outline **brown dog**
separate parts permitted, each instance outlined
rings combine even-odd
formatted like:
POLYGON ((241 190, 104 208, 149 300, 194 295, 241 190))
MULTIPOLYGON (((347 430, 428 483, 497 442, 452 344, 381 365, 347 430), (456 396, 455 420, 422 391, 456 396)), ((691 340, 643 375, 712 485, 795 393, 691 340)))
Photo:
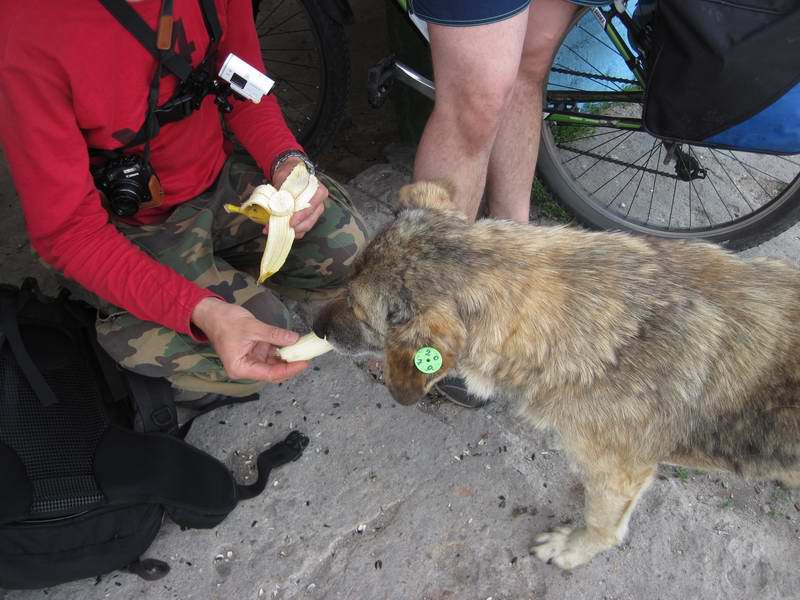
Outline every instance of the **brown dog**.
POLYGON ((566 569, 579 565, 622 541, 634 506, 660 462, 729 471, 748 478, 777 479, 792 486, 800 483, 800 271, 770 258, 745 261, 711 244, 652 239, 563 227, 543 228, 490 220, 468 224, 452 205, 447 184, 424 182, 403 187, 398 218, 372 241, 358 263, 345 297, 325 307, 313 329, 345 354, 378 353, 385 356, 385 378, 391 395, 406 406, 420 400, 436 381, 452 370, 464 377, 471 392, 487 397, 502 394, 519 402, 520 414, 534 425, 557 430, 572 461, 582 472, 585 489, 585 526, 559 529, 539 536, 532 552, 566 569), (434 347, 442 356, 442 369, 425 374, 415 366, 415 355, 421 347, 434 347))

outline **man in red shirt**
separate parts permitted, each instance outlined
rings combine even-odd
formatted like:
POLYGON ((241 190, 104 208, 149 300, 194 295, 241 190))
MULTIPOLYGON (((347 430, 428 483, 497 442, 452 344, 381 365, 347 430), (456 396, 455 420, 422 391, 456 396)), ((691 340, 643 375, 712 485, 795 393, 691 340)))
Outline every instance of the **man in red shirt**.
MULTIPOLYGON (((121 365, 146 375, 167 377, 181 391, 248 395, 267 382, 279 382, 306 369, 307 362, 286 364, 273 356, 275 347, 295 342, 297 334, 288 330, 290 315, 275 295, 238 268, 256 264, 266 241, 259 225, 222 211, 222 203, 243 201, 266 178, 279 187, 294 165, 307 158, 285 123, 274 96, 266 96, 257 104, 236 99, 223 121, 250 156, 229 152, 213 96, 206 96, 197 110, 184 119, 164 125, 150 143, 150 162, 165 192, 160 206, 142 208, 131 218, 119 219, 105 208, 90 171, 89 149, 113 150, 128 144, 143 126, 157 60, 98 1, 0 0, 0 137, 23 208, 31 244, 40 257, 91 297, 102 313, 97 325, 99 342, 121 365)), ((332 290, 340 285, 348 266, 366 241, 365 228, 340 186, 320 174, 321 185, 309 208, 292 216, 297 240, 284 269, 269 282, 297 290, 332 290)), ((264 72, 250 0, 213 0, 222 31, 216 56, 215 74, 230 52, 264 72)), ((174 0, 172 51, 197 67, 204 57, 211 38, 198 0, 174 0)), ((129 5, 155 31, 163 5, 160 0, 129 0, 129 5)), ((165 69, 158 81, 158 107, 174 96, 179 80, 165 69)), ((142 154, 141 144, 125 153, 142 154)))

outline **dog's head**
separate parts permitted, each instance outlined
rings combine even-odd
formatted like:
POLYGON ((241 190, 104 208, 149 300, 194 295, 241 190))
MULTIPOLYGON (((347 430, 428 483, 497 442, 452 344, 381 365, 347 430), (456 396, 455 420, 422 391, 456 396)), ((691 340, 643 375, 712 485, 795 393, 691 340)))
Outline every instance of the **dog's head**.
POLYGON ((343 296, 325 307, 314 322, 314 331, 329 341, 337 351, 349 355, 384 355, 386 384, 394 399, 402 404, 412 404, 423 398, 433 384, 454 368, 465 342, 465 328, 458 312, 459 275, 454 271, 463 269, 459 261, 463 230, 468 226, 463 215, 452 203, 452 187, 441 181, 410 184, 400 189, 397 219, 374 238, 358 260, 343 296), (415 357, 420 348, 435 348, 441 356, 443 366, 433 373, 420 370, 415 363, 415 357))

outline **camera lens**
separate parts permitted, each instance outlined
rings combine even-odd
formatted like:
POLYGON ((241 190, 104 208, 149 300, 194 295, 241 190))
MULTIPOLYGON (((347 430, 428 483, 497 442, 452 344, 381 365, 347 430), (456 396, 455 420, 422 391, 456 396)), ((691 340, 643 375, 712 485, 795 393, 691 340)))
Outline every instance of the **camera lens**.
POLYGON ((141 190, 135 185, 127 185, 124 183, 112 190, 109 204, 113 213, 121 217, 131 217, 135 215, 138 210, 141 196, 141 190))

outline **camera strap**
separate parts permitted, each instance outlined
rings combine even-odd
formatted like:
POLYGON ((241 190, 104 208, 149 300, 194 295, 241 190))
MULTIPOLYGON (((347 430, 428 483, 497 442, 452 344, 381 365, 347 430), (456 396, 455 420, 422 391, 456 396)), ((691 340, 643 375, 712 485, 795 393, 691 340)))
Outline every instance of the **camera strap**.
POLYGON ((216 53, 222 33, 222 29, 213 0, 198 0, 209 37, 209 44, 203 61, 196 69, 186 60, 172 51, 171 23, 172 19, 172 0, 163 1, 158 31, 154 31, 126 0, 98 0, 119 23, 135 37, 140 43, 157 61, 156 73, 150 86, 148 112, 143 125, 131 141, 113 150, 90 149, 90 154, 96 156, 117 156, 125 150, 146 143, 145 152, 149 154, 148 140, 156 136, 162 125, 184 119, 197 109, 205 96, 216 91, 215 87, 208 85, 199 94, 196 89, 203 86, 191 85, 195 77, 200 83, 213 81, 213 70, 216 53), (178 79, 179 84, 174 96, 161 107, 156 106, 162 67, 166 69, 178 79), (169 21, 168 39, 162 26, 169 21))

